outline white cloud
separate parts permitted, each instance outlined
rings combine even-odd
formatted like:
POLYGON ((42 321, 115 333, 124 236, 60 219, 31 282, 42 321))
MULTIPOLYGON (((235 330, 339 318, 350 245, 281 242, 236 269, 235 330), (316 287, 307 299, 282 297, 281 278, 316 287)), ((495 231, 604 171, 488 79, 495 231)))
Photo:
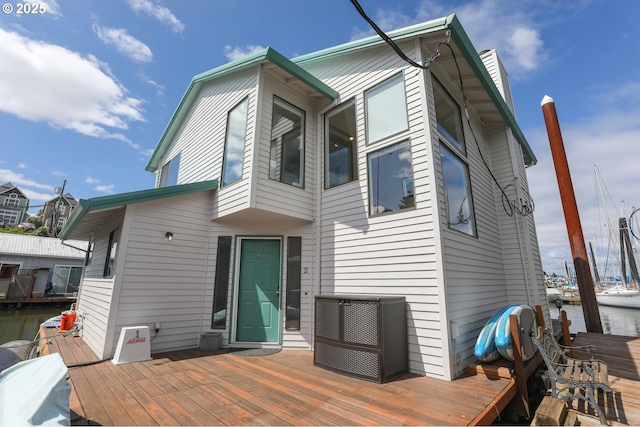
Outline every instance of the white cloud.
POLYGON ((88 176, 87 176, 85 180, 86 183, 95 184, 99 183, 100 181, 101 180, 88 176))
POLYGON ((508 39, 504 48, 506 53, 515 59, 516 63, 520 65, 523 69, 527 71, 536 69, 540 63, 541 59, 539 56, 543 46, 543 42, 540 38, 538 31, 527 28, 516 28, 508 39))
POLYGON ((26 177, 22 174, 18 173, 8 169, 0 169, 0 182, 4 183, 6 182, 10 182, 19 187, 23 186, 32 187, 45 190, 53 191, 54 187, 52 185, 44 184, 39 183, 33 180, 26 177))
POLYGON ((43 5, 45 7, 46 13, 47 16, 62 17, 62 13, 60 12, 60 8, 58 4, 57 0, 39 0, 38 3, 43 5))
POLYGON ((132 121, 144 121, 141 108, 142 100, 129 97, 125 88, 115 80, 106 66, 91 55, 85 56, 61 46, 30 39, 14 32, 8 32, 0 28, 0 110, 26 120, 38 122, 47 122, 51 127, 71 130, 91 137, 129 140, 120 132, 113 132, 113 128, 119 131, 128 129, 128 123, 132 121))
POLYGON ((224 54, 230 62, 232 61, 240 59, 249 55, 260 51, 266 48, 260 45, 248 45, 243 47, 239 46, 233 47, 227 44, 224 48, 224 54))
POLYGON ((129 34, 126 29, 122 29, 103 27, 94 22, 93 27, 94 31, 105 44, 113 46, 121 53, 127 56, 134 61, 146 63, 153 61, 153 54, 150 48, 145 44, 129 34))
POLYGON ((27 164, 23 162, 19 162, 17 165, 18 168, 22 169, 27 168, 27 164))
POLYGON ((128 0, 128 4, 134 11, 138 12, 142 11, 162 23, 168 26, 176 33, 182 33, 186 26, 178 19, 177 19, 169 9, 163 6, 156 4, 151 0, 128 0))
POLYGON ((97 185, 95 188, 95 190, 103 193, 109 194, 113 194, 114 192, 114 187, 116 187, 112 184, 108 185, 97 185))

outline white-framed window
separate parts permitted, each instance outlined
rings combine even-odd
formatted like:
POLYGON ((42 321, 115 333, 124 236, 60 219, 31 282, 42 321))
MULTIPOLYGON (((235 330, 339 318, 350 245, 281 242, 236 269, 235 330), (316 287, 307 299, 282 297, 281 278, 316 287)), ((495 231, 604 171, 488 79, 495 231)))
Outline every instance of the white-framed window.
POLYGON ((19 199, 17 194, 16 193, 12 193, 7 197, 6 197, 4 201, 4 205, 7 206, 18 207, 19 205, 19 199))
POLYGON ((305 139, 305 112, 298 108, 275 96, 273 102, 269 174, 269 178, 297 187, 304 188, 305 139))
POLYGON ((109 277, 113 277, 115 273, 116 265, 117 250, 119 235, 120 230, 117 228, 110 233, 109 240, 105 262, 104 266, 103 277, 107 278, 109 277))
POLYGON ((325 114, 325 188, 331 188, 349 182, 354 181, 358 179, 357 165, 357 140, 356 117, 356 102, 354 98, 334 108, 325 114))
POLYGON ((244 98, 241 102, 234 107, 228 114, 222 173, 222 186, 236 182, 242 178, 242 174, 245 146, 248 105, 248 98, 244 98))
POLYGON ((448 224, 449 228, 465 233, 472 236, 476 236, 476 225, 468 165, 451 149, 441 140, 440 145, 441 159, 445 192, 448 224))
POLYGON ((164 187, 168 186, 177 185, 178 180, 178 176, 180 164, 180 153, 175 156, 161 168, 161 171, 159 187, 164 187))
POLYGON ((411 208, 415 207, 413 177, 410 141, 406 140, 399 143, 384 147, 368 155, 369 187, 369 214, 374 215, 411 208))
POLYGON ((464 138, 464 130, 462 121, 461 110, 459 105, 444 87, 436 78, 432 76, 434 99, 437 125, 437 129, 444 138, 462 153, 466 153, 466 148, 464 138))
POLYGON ((399 133, 408 129, 408 114, 407 110, 406 97, 403 74, 399 73, 366 91, 364 95, 365 103, 366 125, 366 138, 367 144, 374 143, 392 135, 399 133))
POLYGON ((58 213, 62 215, 64 214, 66 209, 66 205, 62 203, 61 202, 58 206, 58 213))
POLYGON ((2 217, 8 225, 9 224, 14 225, 18 223, 18 220, 19 212, 15 211, 5 210, 0 210, 0 217, 2 217))
POLYGON ((65 224, 67 220, 67 218, 61 217, 62 218, 58 218, 58 224, 56 224, 60 227, 63 227, 65 224))
POLYGON ((79 288, 83 267, 79 266, 74 266, 56 265, 54 268, 52 280, 53 284, 53 288, 56 294, 67 294, 77 292, 79 288))

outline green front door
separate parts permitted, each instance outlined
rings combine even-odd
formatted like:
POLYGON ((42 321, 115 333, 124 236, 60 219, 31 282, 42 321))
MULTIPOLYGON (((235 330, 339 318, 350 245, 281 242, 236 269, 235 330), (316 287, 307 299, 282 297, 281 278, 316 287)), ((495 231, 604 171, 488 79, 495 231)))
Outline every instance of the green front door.
POLYGON ((278 342, 279 332, 280 286, 280 240, 242 239, 241 244, 240 266, 238 292, 238 305, 236 342, 278 342))

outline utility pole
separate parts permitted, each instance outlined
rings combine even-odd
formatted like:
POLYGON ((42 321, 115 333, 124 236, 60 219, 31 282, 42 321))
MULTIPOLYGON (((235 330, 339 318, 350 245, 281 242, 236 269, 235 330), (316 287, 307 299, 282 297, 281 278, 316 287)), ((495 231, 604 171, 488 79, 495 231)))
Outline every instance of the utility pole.
POLYGON ((587 332, 603 333, 602 325, 589 265, 586 248, 571 178, 553 97, 545 96, 541 103, 559 188, 575 270, 587 332))
POLYGON ((59 210, 61 204, 64 191, 66 184, 66 178, 63 182, 63 184, 58 196, 58 200, 54 204, 52 214, 52 229, 51 233, 53 237, 57 237, 57 230, 58 220, 60 215, 59 210))

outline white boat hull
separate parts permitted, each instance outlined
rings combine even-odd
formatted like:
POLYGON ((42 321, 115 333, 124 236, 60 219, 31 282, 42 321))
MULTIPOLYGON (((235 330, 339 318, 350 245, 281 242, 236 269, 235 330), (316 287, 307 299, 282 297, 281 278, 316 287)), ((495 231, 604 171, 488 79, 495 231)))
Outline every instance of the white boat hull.
POLYGON ((640 292, 630 291, 629 292, 611 293, 596 293, 596 298, 597 302, 601 305, 621 307, 628 308, 640 308, 640 292))

